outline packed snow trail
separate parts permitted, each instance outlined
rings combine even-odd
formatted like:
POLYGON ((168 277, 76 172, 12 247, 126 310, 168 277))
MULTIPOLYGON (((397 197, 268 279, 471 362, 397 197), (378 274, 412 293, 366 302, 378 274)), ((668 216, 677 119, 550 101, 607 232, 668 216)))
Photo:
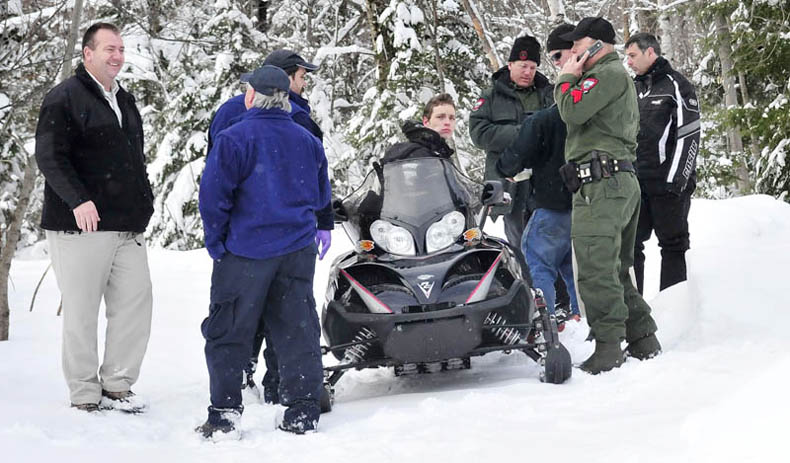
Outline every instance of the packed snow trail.
MULTIPOLYGON (((690 220, 692 249, 688 254, 689 281, 657 294, 659 253, 654 240, 649 243, 646 268, 646 297, 653 307, 665 353, 645 363, 631 359, 621 368, 594 378, 578 370, 565 385, 540 384, 537 365, 522 354, 491 354, 472 360, 472 370, 396 378, 390 369, 351 371, 339 381, 334 411, 322 417, 318 434, 294 436, 274 430, 275 405, 247 404, 241 426, 243 440, 213 444, 201 441, 192 429, 203 422, 208 401, 208 381, 199 326, 207 311, 211 262, 204 250, 185 252, 150 250, 155 303, 152 336, 136 393, 149 401, 149 412, 136 416, 107 412, 91 415, 68 408, 68 394, 60 368, 60 319, 55 316, 60 297, 51 271, 44 280, 32 313, 27 311, 33 291, 48 262, 38 245, 13 262, 11 281, 11 340, 0 344, 0 450, 3 462, 218 462, 279 462, 494 461, 502 459, 602 462, 760 462, 789 460, 783 433, 790 408, 784 398, 790 385, 790 304, 786 295, 786 273, 790 265, 790 205, 764 195, 718 201, 694 200, 690 220)), ((585 323, 571 324, 561 335, 576 364, 592 352, 585 323)), ((323 301, 330 260, 351 246, 338 228, 329 255, 318 264, 314 291, 317 302, 323 301)))

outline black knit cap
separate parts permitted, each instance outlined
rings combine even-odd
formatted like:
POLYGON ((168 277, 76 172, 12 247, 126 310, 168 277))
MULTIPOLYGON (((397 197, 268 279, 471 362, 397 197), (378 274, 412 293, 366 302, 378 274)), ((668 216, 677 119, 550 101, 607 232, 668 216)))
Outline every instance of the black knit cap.
POLYGON ((590 37, 611 44, 615 44, 615 32, 611 23, 602 17, 586 17, 579 22, 573 31, 561 36, 562 39, 571 41, 578 40, 584 37, 590 37))
POLYGON ((541 47, 537 40, 531 36, 523 36, 515 39, 508 61, 510 62, 530 60, 534 62, 539 66, 540 64, 540 57, 541 47))
POLYGON ((555 28, 549 35, 547 39, 546 48, 547 52, 554 50, 560 50, 571 49, 573 45, 573 41, 563 40, 560 36, 571 32, 574 30, 574 26, 566 23, 555 28))

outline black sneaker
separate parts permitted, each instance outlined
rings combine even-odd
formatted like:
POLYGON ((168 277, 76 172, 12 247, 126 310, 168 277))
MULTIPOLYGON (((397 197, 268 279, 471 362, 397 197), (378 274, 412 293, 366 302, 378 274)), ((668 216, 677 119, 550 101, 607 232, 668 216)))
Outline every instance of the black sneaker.
POLYGON ((71 407, 81 411, 83 411, 88 413, 92 413, 100 411, 99 405, 94 403, 90 403, 78 404, 71 403, 71 407))

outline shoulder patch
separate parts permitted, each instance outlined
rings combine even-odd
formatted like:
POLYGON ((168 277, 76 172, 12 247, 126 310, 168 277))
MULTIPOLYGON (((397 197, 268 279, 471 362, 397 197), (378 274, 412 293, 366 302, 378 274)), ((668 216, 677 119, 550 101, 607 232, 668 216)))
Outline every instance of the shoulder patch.
POLYGON ((584 93, 587 93, 599 83, 598 79, 592 78, 585 78, 581 85, 581 88, 584 93))
POLYGON ((582 99, 583 94, 582 90, 578 89, 573 89, 572 91, 571 89, 571 94, 573 101, 574 104, 580 102, 582 99))
POLYGON ((475 111, 476 111, 484 104, 486 100, 483 98, 479 98, 475 104, 472 110, 475 111))
POLYGON ((561 93, 564 94, 568 91, 571 85, 569 82, 563 82, 561 85, 561 93))

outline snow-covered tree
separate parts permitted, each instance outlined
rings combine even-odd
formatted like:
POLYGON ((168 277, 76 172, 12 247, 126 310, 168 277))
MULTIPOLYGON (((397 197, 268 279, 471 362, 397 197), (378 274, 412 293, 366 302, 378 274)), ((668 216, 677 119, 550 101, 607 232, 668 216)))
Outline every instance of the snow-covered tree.
POLYGON ((203 235, 198 208, 198 188, 207 149, 207 133, 212 115, 223 102, 240 92, 239 75, 260 65, 268 47, 265 36, 255 28, 255 24, 243 9, 247 2, 220 0, 215 3, 189 2, 175 6, 187 20, 174 19, 161 35, 152 36, 139 29, 135 46, 139 54, 133 74, 138 86, 153 94, 149 104, 142 109, 147 129, 147 153, 150 161, 149 176, 154 184, 155 210, 150 234, 154 244, 180 249, 191 249, 202 245, 203 235))

